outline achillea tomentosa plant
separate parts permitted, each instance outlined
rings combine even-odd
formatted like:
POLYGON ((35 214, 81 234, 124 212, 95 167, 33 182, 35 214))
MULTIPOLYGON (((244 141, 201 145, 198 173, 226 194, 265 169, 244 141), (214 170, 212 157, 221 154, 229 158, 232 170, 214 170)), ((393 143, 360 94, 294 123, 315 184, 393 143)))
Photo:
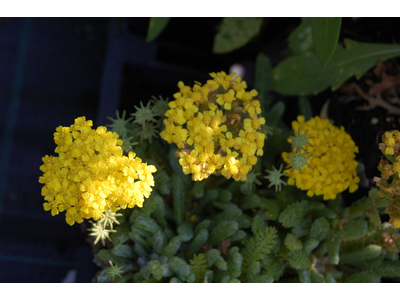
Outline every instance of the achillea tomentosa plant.
MULTIPOLYGON (((103 269, 94 278, 95 282, 326 282, 379 282, 382 277, 400 277, 398 226, 397 195, 398 180, 397 159, 400 142, 398 132, 386 133, 381 148, 393 164, 381 163, 382 178, 376 180, 380 189, 372 188, 367 196, 346 206, 341 194, 344 190, 355 191, 358 185, 355 156, 358 150, 350 136, 324 119, 316 117, 307 121, 301 115, 293 122, 293 132, 282 126, 267 131, 274 133, 263 150, 266 135, 263 126, 268 115, 261 111, 261 102, 255 99, 257 91, 246 92, 247 84, 238 77, 222 73, 211 73, 212 79, 204 85, 197 83, 191 88, 179 82, 179 91, 166 107, 166 100, 154 98, 151 104, 137 108, 134 121, 119 117, 109 126, 118 132, 109 134, 102 128, 92 132, 89 124, 58 129, 56 138, 58 158, 46 156, 41 170, 45 173, 40 179, 46 201, 44 208, 54 214, 67 209, 67 222, 81 222, 84 217, 97 220, 92 229, 95 242, 101 240, 104 245, 94 244, 95 263, 103 269), (131 153, 126 158, 119 147, 118 135, 133 146, 136 154, 144 159, 145 164, 131 153), (284 145, 288 137, 291 149, 283 148, 278 151, 270 151, 275 144, 284 145), (380 221, 388 205, 391 223, 380 221), (282 156, 287 167, 274 168, 282 156), (159 131, 162 139, 149 140, 159 131), (266 166, 268 175, 258 177, 266 166), (142 134, 150 128, 152 134, 142 134), (287 186, 284 177, 289 177, 287 186), (73 207, 73 214, 68 211, 73 207)), ((79 117, 78 124, 86 121, 79 117)))

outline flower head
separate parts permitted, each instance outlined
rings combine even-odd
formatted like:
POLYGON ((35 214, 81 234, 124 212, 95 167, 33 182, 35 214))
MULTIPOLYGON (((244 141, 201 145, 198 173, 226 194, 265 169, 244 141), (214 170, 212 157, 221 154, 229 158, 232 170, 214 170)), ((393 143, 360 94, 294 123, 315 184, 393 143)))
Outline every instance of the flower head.
POLYGON ((197 82, 193 87, 185 86, 182 82, 178 83, 179 92, 174 95, 175 100, 169 103, 169 109, 165 114, 165 130, 160 133, 161 137, 169 143, 175 143, 181 150, 179 151, 180 163, 185 174, 191 174, 194 181, 206 179, 212 174, 219 172, 227 178, 245 181, 248 174, 257 161, 257 156, 263 155, 263 148, 266 135, 261 132, 261 126, 265 123, 265 119, 258 116, 261 112, 261 106, 258 100, 252 99, 257 95, 257 91, 246 92, 247 84, 239 77, 234 77, 235 73, 227 74, 223 72, 209 74, 213 79, 202 86, 197 82))
POLYGON ((400 151, 399 153, 400 145, 400 132, 396 130, 385 132, 382 136, 382 143, 379 144, 379 147, 388 160, 384 159, 381 160, 378 165, 378 169, 381 173, 381 177, 374 177, 374 180, 379 188, 378 195, 391 200, 392 204, 387 207, 387 211, 389 215, 392 228, 400 228, 400 151))
POLYGON ((349 135, 345 132, 343 127, 339 128, 332 125, 328 120, 317 117, 313 118, 306 122, 303 116, 298 116, 297 121, 292 122, 292 127, 295 132, 295 137, 289 138, 288 142, 292 144, 292 152, 282 154, 284 161, 290 164, 286 170, 289 185, 295 185, 300 189, 307 190, 307 196, 323 195, 324 200, 335 199, 337 194, 347 189, 353 193, 358 187, 359 178, 356 173, 357 161, 355 161, 355 153, 358 153, 358 148, 349 135), (311 154, 307 156, 305 158, 306 153, 311 154))
POLYGON ((92 127, 92 121, 86 121, 85 116, 76 119, 74 124, 69 127, 58 127, 54 137, 57 147, 55 151, 59 156, 43 156, 43 164, 40 168, 43 174, 38 181, 45 185, 42 189, 42 194, 45 198, 44 209, 51 212, 53 216, 61 212, 66 211, 66 222, 72 226, 75 222, 80 223, 85 219, 91 219, 98 220, 104 217, 104 212, 109 209, 114 213, 119 208, 142 206, 144 199, 148 197, 154 185, 154 179, 152 174, 157 170, 154 166, 143 163, 133 152, 129 152, 128 157, 124 155, 121 147, 122 143, 117 133, 107 131, 106 127, 98 127, 95 131, 92 127))

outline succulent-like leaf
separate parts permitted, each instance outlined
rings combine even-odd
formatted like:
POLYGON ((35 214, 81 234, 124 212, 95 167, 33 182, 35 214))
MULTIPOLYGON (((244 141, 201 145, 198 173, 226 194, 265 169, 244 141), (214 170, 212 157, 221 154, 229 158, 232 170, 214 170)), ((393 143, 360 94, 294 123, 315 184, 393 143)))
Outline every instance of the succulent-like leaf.
POLYGON ((280 215, 279 217, 279 221, 284 227, 289 228, 294 227, 300 225, 308 212, 308 201, 304 200, 300 201, 302 202, 295 202, 291 204, 288 205, 280 215))
POLYGON ((208 243, 211 245, 215 245, 222 241, 224 239, 229 237, 235 233, 238 228, 238 223, 234 221, 225 221, 216 225, 211 231, 208 239, 208 243))
POLYGON ((364 261, 378 257, 382 252, 382 247, 378 245, 372 244, 359 249, 346 253, 341 254, 340 261, 341 264, 348 263, 352 263, 357 262, 364 261))
POLYGON ((319 241, 320 241, 325 238, 329 231, 330 226, 328 221, 324 218, 322 217, 317 219, 313 222, 310 232, 310 237, 319 241))
POLYGON ((111 252, 115 255, 120 257, 129 258, 133 257, 133 253, 131 247, 128 245, 116 245, 112 248, 111 252))
POLYGON ((310 103, 306 97, 299 97, 298 101, 299 113, 299 114, 304 116, 306 121, 310 120, 313 117, 312 110, 310 103))
POLYGON ((271 75, 272 70, 271 63, 268 57, 261 53, 257 55, 256 64, 255 88, 258 92, 258 93, 261 98, 262 110, 265 111, 269 108, 271 98, 266 96, 271 91, 273 87, 272 74, 271 75))
POLYGON ((363 219, 355 219, 344 225, 343 230, 340 235, 343 241, 348 241, 355 240, 361 238, 367 233, 368 225, 367 221, 363 219))
POLYGON ((272 107, 270 111, 266 112, 265 115, 266 124, 273 127, 277 125, 281 118, 285 110, 285 104, 281 101, 279 101, 272 107))
POLYGON ((293 250, 295 251, 290 251, 289 256, 289 263, 292 268, 299 270, 303 269, 307 269, 311 266, 311 262, 309 256, 302 250, 293 250))
POLYGON ((201 229, 199 232, 191 242, 190 246, 188 248, 187 252, 189 257, 191 257, 195 254, 199 252, 200 252, 201 249, 203 244, 206 243, 207 239, 208 239, 209 233, 207 229, 201 229))
POLYGON ((184 219, 185 213, 185 190, 183 181, 178 176, 174 176, 172 181, 173 195, 173 209, 175 220, 178 225, 182 224, 184 219))
POLYGON ((195 281, 195 276, 192 271, 189 265, 182 259, 178 257, 171 257, 168 262, 168 263, 170 267, 177 275, 182 281, 185 281, 191 283, 195 281))

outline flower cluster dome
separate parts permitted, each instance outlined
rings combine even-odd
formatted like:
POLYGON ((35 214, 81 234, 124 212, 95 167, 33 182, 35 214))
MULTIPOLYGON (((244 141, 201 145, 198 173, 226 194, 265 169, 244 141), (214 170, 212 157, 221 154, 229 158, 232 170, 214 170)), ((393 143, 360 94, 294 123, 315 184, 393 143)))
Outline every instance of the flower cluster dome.
POLYGON ((240 180, 245 181, 252 168, 257 162, 257 156, 262 156, 264 143, 266 136, 261 130, 261 126, 265 123, 265 119, 259 116, 261 112, 261 105, 259 101, 254 99, 258 94, 256 90, 246 91, 247 83, 234 73, 228 74, 224 72, 219 72, 209 74, 213 78, 203 85, 196 81, 193 87, 187 86, 182 82, 178 83, 179 92, 174 94, 175 101, 169 102, 169 109, 165 114, 165 129, 161 132, 160 136, 169 143, 175 143, 180 150, 178 154, 180 158, 179 162, 185 174, 192 174, 192 180, 199 181, 207 178, 212 174, 219 172, 228 179, 233 177, 236 181, 240 180))
POLYGON ((386 131, 382 136, 382 143, 379 143, 379 148, 388 160, 383 159, 379 162, 378 169, 381 173, 381 177, 374 177, 374 180, 379 188, 378 195, 382 197, 387 196, 392 202, 392 204, 388 206, 387 211, 389 215, 392 228, 400 228, 400 151, 400 131, 396 130, 391 131, 386 131))
POLYGON ((154 179, 152 174, 157 170, 154 166, 143 163, 133 152, 129 152, 128 156, 124 156, 121 146, 123 141, 119 139, 117 133, 107 131, 106 127, 99 126, 96 130, 92 129, 92 121, 82 117, 75 119, 75 123, 69 127, 59 126, 54 134, 54 140, 57 145, 55 151, 59 156, 43 156, 43 165, 39 168, 44 174, 39 178, 39 182, 43 184, 42 194, 45 198, 44 209, 51 212, 53 216, 66 210, 66 222, 72 226, 75 222, 80 223, 85 219, 99 220, 104 216, 103 212, 109 209, 116 211, 119 207, 124 208, 137 206, 141 207, 145 198, 149 197, 154 185, 154 179))
MULTIPOLYGON (((317 116, 306 122, 304 116, 298 116, 296 121, 292 121, 292 129, 296 132, 300 131, 301 134, 306 136, 310 140, 300 149, 294 148, 292 152, 283 152, 282 157, 286 163, 290 163, 296 152, 301 151, 301 153, 307 152, 307 155, 312 155, 307 160, 307 165, 302 166, 301 170, 295 169, 291 165, 286 171, 289 178, 288 184, 293 185, 302 190, 308 190, 307 195, 311 197, 315 195, 323 195, 323 200, 335 199, 337 194, 349 189, 350 193, 356 191, 360 180, 356 172, 356 168, 358 164, 355 158, 355 153, 358 153, 358 148, 355 144, 350 135, 346 133, 343 127, 339 128, 333 125, 326 119, 322 119, 317 116)), ((288 142, 292 143, 292 139, 288 138, 288 142)))

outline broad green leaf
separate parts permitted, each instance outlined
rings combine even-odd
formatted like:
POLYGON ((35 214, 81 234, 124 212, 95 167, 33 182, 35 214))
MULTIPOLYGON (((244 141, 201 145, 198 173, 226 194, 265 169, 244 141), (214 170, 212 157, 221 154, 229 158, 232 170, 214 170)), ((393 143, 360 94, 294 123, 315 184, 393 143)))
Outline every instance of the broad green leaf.
POLYGON ((227 53, 239 48, 246 44, 254 37, 259 33, 261 26, 262 22, 262 18, 248 17, 225 17, 219 26, 218 31, 214 39, 213 52, 218 54, 227 53))
POLYGON ((161 32, 163 31, 167 24, 170 18, 168 17, 151 17, 150 20, 146 41, 149 42, 153 41, 154 39, 158 37, 161 32))
POLYGON ((328 63, 332 56, 336 48, 339 36, 342 17, 314 17, 311 22, 312 26, 312 35, 315 53, 317 54, 320 61, 324 66, 328 63))
POLYGON ((294 30, 288 38, 290 54, 294 55, 304 53, 309 51, 313 51, 312 25, 312 18, 308 17, 303 17, 302 21, 298 27, 294 30))
POLYGON ((273 71, 274 89, 281 94, 290 95, 303 95, 317 94, 322 91, 331 86, 331 90, 336 90, 348 79, 354 75, 358 80, 369 69, 375 65, 377 61, 383 61, 400 55, 400 45, 389 45, 381 44, 361 43, 346 39, 344 41, 346 49, 338 45, 331 59, 325 67, 320 62, 317 55, 310 52, 290 57, 279 64, 273 71))

